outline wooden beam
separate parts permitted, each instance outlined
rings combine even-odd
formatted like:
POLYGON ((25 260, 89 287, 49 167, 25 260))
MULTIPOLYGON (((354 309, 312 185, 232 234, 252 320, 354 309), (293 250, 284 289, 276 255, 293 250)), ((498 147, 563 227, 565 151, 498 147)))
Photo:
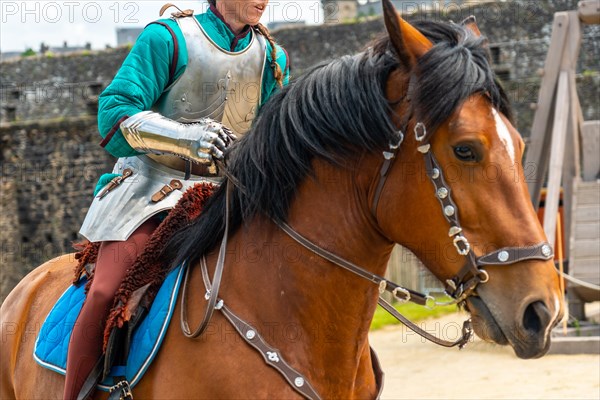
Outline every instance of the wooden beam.
POLYGON ((567 35, 565 40, 564 49, 562 56, 560 68, 563 70, 571 69, 575 71, 580 52, 582 37, 582 27, 576 11, 566 12, 568 19, 567 35))
MULTIPOLYGON (((569 114, 569 107, 556 107, 555 116, 553 123, 549 168, 549 173, 544 215, 544 230, 549 243, 554 247, 555 239, 556 221, 559 203, 564 156, 564 151, 566 136, 567 125, 569 114)), ((561 71, 559 78, 556 99, 556 105, 568 104, 569 98, 569 71, 561 71)))
POLYGON ((600 24, 600 0, 583 0, 578 3, 578 16, 580 20, 584 23, 589 24, 600 24))
MULTIPOLYGON (((569 112, 564 152, 564 159, 562 185, 563 191, 563 230, 565 241, 568 241, 571 236, 571 230, 573 183, 575 177, 579 177, 581 173, 580 164, 580 118, 582 118, 582 113, 577 92, 575 75, 575 71, 580 52, 582 36, 582 28, 577 13, 574 11, 568 12, 569 18, 568 34, 565 43, 565 48, 561 65, 561 71, 568 71, 569 87, 569 102, 565 106, 569 106, 569 112)), ((569 259, 569 245, 564 245, 564 259, 569 259)), ((562 105, 558 102, 557 107, 562 105)))
POLYGON ((600 154, 600 120, 596 120, 592 121, 587 121, 583 123, 581 135, 582 143, 582 147, 583 181, 594 181, 600 178, 600 157, 597 155, 600 154))
POLYGON ((538 97, 537 109, 534 117, 529 144, 524 165, 524 169, 534 168, 534 173, 528 184, 528 188, 534 207, 538 209, 541 189, 544 183, 548 164, 551 126, 550 121, 557 80, 562 62, 569 21, 569 16, 567 12, 559 12, 554 15, 551 40, 544 67, 544 73, 538 97))
MULTIPOLYGON (((572 219, 574 180, 579 177, 579 158, 578 153, 579 139, 579 127, 574 113, 573 92, 576 94, 576 86, 574 70, 561 71, 561 75, 564 71, 568 76, 568 99, 564 107, 568 109, 567 121, 565 124, 565 136, 563 152, 562 181, 562 216, 563 221, 562 225, 563 249, 563 259, 568 259, 570 250, 568 243, 571 233, 572 226, 571 223, 572 219)), ((561 104, 557 102, 557 108, 561 104)), ((552 158, 550 162, 552 166, 552 158)))

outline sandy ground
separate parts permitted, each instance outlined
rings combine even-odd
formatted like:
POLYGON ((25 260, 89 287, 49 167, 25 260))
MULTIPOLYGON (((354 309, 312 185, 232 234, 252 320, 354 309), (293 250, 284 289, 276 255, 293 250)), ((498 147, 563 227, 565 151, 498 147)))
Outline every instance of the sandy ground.
MULTIPOLYGON (((443 348, 423 340, 403 326, 396 325, 371 333, 370 340, 378 354, 385 374, 385 387, 382 398, 387 399, 600 399, 600 354, 588 355, 548 355, 538 360, 522 360, 517 358, 511 349, 476 340, 462 350, 443 348)), ((458 330, 466 316, 457 314, 439 319, 426 321, 422 327, 450 339, 458 337, 458 330)))

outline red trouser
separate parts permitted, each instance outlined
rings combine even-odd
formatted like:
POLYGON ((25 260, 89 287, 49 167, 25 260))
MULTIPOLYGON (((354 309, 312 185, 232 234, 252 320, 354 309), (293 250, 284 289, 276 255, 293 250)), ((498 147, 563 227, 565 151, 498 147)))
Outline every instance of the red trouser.
POLYGON ((114 295, 124 278, 127 271, 132 265, 137 257, 142 251, 148 239, 160 222, 153 218, 143 223, 126 241, 102 242, 98 254, 93 281, 72 332, 68 353, 64 394, 63 399, 76 399, 87 377, 102 354, 104 326, 114 299, 114 295))

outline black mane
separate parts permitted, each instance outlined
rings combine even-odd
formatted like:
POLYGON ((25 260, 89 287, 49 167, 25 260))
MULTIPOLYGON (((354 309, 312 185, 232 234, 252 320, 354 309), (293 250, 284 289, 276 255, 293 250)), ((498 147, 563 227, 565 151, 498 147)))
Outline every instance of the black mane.
MULTIPOLYGON (((383 151, 391 143, 397 142, 398 134, 391 118, 392 108, 385 96, 385 86, 390 71, 400 67, 386 36, 365 52, 317 65, 273 96, 262 108, 250 131, 234 145, 229 153, 228 170, 243 189, 234 188, 230 205, 230 233, 235 232, 243 222, 260 213, 274 219, 285 220, 292 200, 301 181, 312 173, 312 160, 316 157, 335 163, 363 152, 383 151)), ((476 38, 460 25, 436 22, 419 22, 414 25, 436 45, 419 62, 417 68, 416 92, 412 101, 416 116, 426 124, 430 133, 442 124, 466 98, 477 92, 486 92, 494 106, 510 118, 511 114, 506 96, 495 80, 489 64, 489 53, 482 38, 476 38)), ((202 215, 192 225, 176 234, 167 247, 167 256, 176 265, 185 260, 194 261, 214 247, 223 235, 225 208, 225 182, 211 198, 202 215)))

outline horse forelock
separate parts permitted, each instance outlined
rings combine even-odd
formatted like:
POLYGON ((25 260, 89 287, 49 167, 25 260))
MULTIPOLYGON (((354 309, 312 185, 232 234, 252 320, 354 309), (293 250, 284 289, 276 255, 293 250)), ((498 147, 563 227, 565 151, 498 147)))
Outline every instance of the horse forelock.
POLYGON ((416 91, 414 97, 414 106, 415 117, 425 124, 430 134, 434 133, 455 111, 463 102, 473 95, 479 93, 484 93, 494 107, 504 114, 512 122, 512 110, 508 99, 502 87, 496 78, 491 66, 490 54, 485 36, 477 36, 467 27, 459 24, 430 21, 419 21, 413 25, 426 36, 434 45, 425 55, 418 60, 415 73, 416 77, 416 91))

